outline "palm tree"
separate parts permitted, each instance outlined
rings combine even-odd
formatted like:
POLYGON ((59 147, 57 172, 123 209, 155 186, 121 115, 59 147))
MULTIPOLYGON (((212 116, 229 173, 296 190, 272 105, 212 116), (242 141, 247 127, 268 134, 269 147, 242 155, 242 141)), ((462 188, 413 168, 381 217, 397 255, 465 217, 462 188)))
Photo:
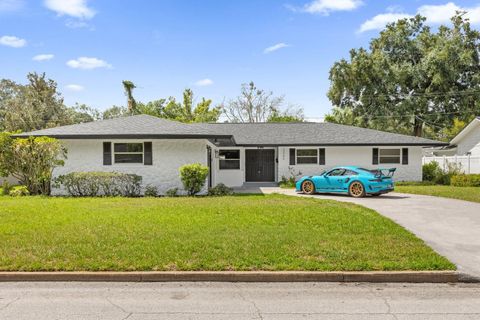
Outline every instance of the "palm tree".
POLYGON ((133 89, 137 87, 135 85, 132 81, 124 80, 122 82, 125 92, 125 94, 127 97, 128 112, 131 114, 136 114, 138 110, 137 109, 137 105, 135 100, 133 96, 133 89))

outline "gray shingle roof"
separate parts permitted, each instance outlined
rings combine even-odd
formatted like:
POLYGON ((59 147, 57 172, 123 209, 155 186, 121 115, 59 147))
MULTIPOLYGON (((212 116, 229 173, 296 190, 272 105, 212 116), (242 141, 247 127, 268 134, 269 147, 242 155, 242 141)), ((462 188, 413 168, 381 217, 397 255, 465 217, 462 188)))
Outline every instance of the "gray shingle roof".
POLYGON ((240 123, 234 124, 216 123, 186 124, 145 115, 134 116, 47 129, 20 134, 19 136, 49 136, 66 139, 71 138, 79 139, 84 138, 88 139, 99 138, 136 138, 140 137, 149 138, 233 138, 235 145, 253 146, 266 145, 408 145, 437 146, 446 145, 446 143, 428 139, 350 126, 327 123, 240 123))

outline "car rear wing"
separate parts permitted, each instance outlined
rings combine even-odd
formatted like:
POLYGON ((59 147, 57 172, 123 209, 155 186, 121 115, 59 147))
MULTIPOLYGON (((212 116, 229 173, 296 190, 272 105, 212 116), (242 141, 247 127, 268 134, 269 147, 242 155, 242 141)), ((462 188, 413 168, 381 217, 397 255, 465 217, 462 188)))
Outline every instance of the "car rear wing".
POLYGON ((371 170, 375 172, 375 177, 380 178, 385 177, 392 178, 396 170, 396 168, 377 168, 379 169, 371 170))

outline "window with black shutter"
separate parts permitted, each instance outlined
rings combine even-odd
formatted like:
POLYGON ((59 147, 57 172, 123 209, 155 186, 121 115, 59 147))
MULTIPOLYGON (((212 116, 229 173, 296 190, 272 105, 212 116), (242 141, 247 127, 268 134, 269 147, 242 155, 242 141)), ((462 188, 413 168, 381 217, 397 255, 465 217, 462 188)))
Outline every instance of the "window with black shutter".
POLYGON ((326 164, 325 153, 325 148, 320 148, 319 151, 319 165, 324 165, 326 164))
POLYGON ((376 148, 373 148, 372 151, 372 163, 373 165, 377 165, 378 163, 378 150, 380 149, 376 148))
POLYGON ((152 153, 152 142, 144 142, 144 165, 151 165, 153 164, 152 153))
POLYGON ((295 165, 296 163, 296 158, 295 160, 296 155, 295 148, 290 148, 289 151, 289 165, 295 165))

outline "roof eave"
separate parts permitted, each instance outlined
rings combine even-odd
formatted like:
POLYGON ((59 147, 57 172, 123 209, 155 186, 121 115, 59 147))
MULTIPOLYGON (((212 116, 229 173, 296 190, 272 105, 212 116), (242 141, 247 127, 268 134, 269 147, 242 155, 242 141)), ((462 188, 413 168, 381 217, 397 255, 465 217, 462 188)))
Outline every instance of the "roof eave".
POLYGON ((31 136, 38 137, 42 136, 65 140, 70 139, 80 140, 83 139, 214 139, 216 138, 233 139, 233 135, 219 135, 201 134, 203 135, 195 134, 131 134, 90 134, 86 135, 80 134, 62 134, 58 135, 54 134, 49 134, 41 135, 37 134, 33 135, 29 134, 16 134, 11 137, 18 138, 27 138, 31 136))

